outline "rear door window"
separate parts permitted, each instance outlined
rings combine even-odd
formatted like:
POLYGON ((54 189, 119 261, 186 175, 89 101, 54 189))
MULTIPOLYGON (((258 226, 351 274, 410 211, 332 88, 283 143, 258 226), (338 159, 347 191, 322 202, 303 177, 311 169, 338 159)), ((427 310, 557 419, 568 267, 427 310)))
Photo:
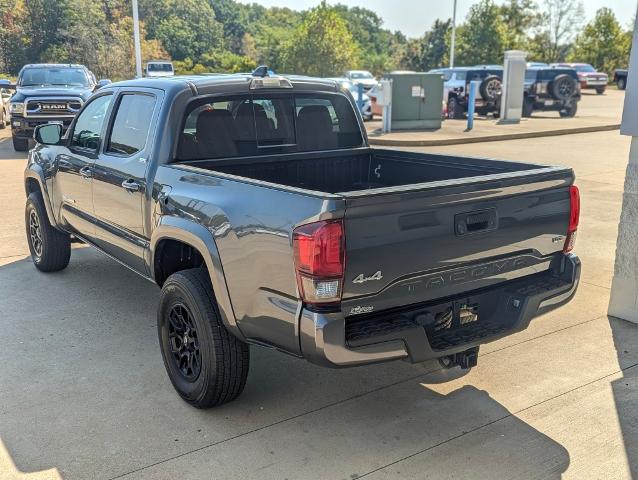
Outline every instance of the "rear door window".
POLYGON ((342 94, 316 94, 262 95, 254 94, 226 98, 207 103, 203 100, 190 109, 185 119, 178 146, 177 159, 184 160, 237 157, 304 151, 315 151, 357 147, 362 146, 363 140, 355 112, 349 100, 342 94))

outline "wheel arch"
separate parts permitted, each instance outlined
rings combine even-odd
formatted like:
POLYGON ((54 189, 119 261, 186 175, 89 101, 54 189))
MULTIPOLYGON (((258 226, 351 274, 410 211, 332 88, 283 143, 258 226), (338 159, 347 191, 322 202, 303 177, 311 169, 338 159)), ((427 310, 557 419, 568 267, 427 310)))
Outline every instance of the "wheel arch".
POLYGON ((223 323, 234 335, 243 340, 244 338, 238 326, 230 298, 219 253, 212 232, 200 224, 186 219, 170 216, 162 216, 151 237, 150 247, 149 270, 154 281, 161 286, 168 276, 176 271, 194 267, 198 261, 207 269, 223 323), (185 262, 172 260, 173 264, 162 263, 167 260, 166 252, 174 253, 176 248, 191 249, 188 257, 184 258, 185 262))
POLYGON ((24 183, 25 193, 27 197, 32 193, 40 192, 42 196, 48 218, 51 225, 57 228, 58 224, 54 214, 53 215, 53 210, 46 185, 44 181, 44 173, 39 165, 31 165, 25 170, 24 179, 24 183))

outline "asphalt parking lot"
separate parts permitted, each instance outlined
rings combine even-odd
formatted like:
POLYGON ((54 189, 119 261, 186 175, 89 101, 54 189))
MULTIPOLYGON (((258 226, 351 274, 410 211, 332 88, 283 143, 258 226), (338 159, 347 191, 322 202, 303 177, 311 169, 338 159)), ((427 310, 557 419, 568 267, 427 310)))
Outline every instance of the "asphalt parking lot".
POLYGON ((478 367, 465 376, 447 379, 436 363, 413 365, 401 362, 342 370, 326 370, 266 349, 252 348, 251 370, 244 394, 233 403, 208 411, 195 410, 180 400, 165 374, 157 342, 155 318, 159 289, 101 254, 81 246, 74 249, 69 268, 56 274, 37 273, 30 260, 23 227, 24 192, 21 181, 26 155, 13 153, 6 130, 0 132, 0 397, 0 478, 59 479, 263 479, 448 478, 629 479, 638 475, 638 326, 606 317, 629 139, 615 131, 547 138, 428 148, 434 151, 573 166, 582 195, 582 215, 576 250, 583 262, 583 273, 577 297, 567 306, 535 320, 528 330, 481 348, 478 367))

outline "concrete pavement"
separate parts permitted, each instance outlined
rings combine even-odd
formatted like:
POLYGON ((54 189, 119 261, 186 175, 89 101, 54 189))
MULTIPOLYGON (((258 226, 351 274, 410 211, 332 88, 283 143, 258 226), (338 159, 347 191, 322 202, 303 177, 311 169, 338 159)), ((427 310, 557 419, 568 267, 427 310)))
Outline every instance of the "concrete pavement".
POLYGON ((252 348, 251 370, 246 390, 238 400, 215 410, 199 411, 184 404, 174 392, 165 373, 156 337, 155 314, 159 289, 90 248, 76 247, 66 271, 47 275, 37 272, 29 260, 23 224, 24 194, 22 184, 23 155, 14 155, 2 132, 0 138, 0 366, 0 478, 126 479, 213 479, 236 478, 272 479, 509 478, 602 478, 629 479, 638 475, 638 327, 606 317, 623 180, 629 142, 615 132, 604 133, 435 148, 430 151, 569 165, 575 169, 581 190, 583 211, 576 250, 583 260, 583 277, 576 298, 564 308, 535 320, 527 331, 482 347, 478 366, 467 375, 448 379, 435 363, 412 365, 400 362, 343 370, 326 370, 269 350, 252 348))
POLYGON ((422 130, 394 131, 388 134, 381 134, 381 121, 366 122, 366 126, 371 144, 379 146, 439 146, 540 137, 619 129, 624 98, 624 92, 610 87, 603 96, 585 90, 578 107, 578 112, 575 118, 560 118, 558 112, 535 112, 531 118, 523 118, 519 124, 510 124, 502 125, 492 118, 477 117, 474 122, 474 130, 465 132, 467 122, 463 120, 446 120, 439 130, 422 130))

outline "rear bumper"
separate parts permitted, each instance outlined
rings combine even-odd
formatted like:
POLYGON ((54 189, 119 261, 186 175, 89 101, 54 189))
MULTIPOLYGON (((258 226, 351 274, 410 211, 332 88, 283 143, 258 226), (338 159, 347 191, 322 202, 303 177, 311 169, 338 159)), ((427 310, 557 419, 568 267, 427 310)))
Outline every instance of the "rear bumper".
POLYGON ((479 345, 490 342, 525 329, 533 318, 561 306, 571 300, 577 289, 580 273, 580 261, 576 255, 566 255, 555 269, 541 274, 532 275, 479 291, 472 292, 441 301, 373 315, 344 318, 341 313, 319 313, 303 309, 300 318, 300 339, 302 352, 307 361, 324 366, 339 368, 399 359, 421 362, 462 352, 479 345), (459 306, 477 305, 479 320, 463 325, 459 325, 459 306), (440 316, 447 311, 454 311, 454 319, 448 328, 440 328, 440 316))

